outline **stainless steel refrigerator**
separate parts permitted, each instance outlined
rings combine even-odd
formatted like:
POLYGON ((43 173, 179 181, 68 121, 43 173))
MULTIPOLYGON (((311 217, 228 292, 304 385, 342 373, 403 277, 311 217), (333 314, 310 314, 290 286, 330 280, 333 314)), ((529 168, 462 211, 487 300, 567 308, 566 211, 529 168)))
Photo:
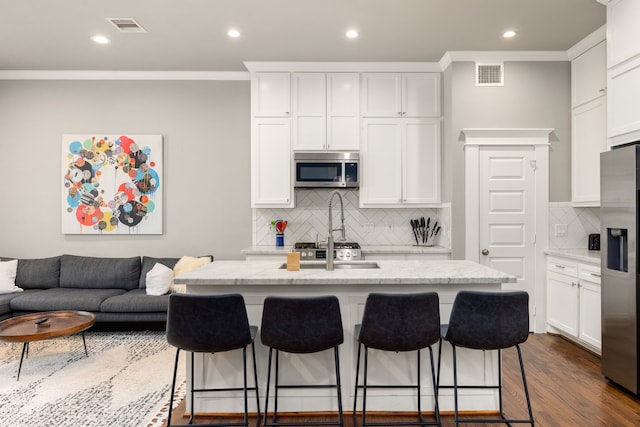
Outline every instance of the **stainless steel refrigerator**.
POLYGON ((600 166, 601 180, 601 214, 602 320, 602 370, 605 377, 636 394, 639 392, 639 328, 638 321, 640 272, 637 249, 640 215, 640 145, 630 145, 602 153, 600 166))

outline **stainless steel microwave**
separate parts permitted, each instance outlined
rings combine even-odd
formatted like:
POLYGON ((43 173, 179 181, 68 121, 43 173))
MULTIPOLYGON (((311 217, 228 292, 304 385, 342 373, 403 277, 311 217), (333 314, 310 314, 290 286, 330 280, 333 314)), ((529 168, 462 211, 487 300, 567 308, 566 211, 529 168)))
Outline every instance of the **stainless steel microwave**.
POLYGON ((359 153, 355 152, 294 152, 295 188, 350 188, 359 187, 359 153))

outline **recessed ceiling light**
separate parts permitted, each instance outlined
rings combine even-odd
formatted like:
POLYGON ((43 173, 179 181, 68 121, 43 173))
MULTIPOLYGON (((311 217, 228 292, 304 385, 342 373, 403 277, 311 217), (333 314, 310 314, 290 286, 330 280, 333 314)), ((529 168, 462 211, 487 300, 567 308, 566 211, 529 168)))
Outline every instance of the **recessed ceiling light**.
POLYGON ((230 29, 232 30, 229 30, 227 34, 228 34, 229 37, 236 38, 240 37, 240 33, 239 31, 235 29, 230 29))
POLYGON ((91 40, 99 44, 106 44, 110 43, 110 41, 107 37, 100 35, 96 35, 91 37, 91 40))
POLYGON ((359 35, 358 31, 351 29, 353 30, 349 30, 346 32, 346 36, 349 38, 357 38, 359 35))
POLYGON ((503 33, 503 37, 506 38, 512 38, 516 36, 516 32, 512 30, 508 30, 503 33))

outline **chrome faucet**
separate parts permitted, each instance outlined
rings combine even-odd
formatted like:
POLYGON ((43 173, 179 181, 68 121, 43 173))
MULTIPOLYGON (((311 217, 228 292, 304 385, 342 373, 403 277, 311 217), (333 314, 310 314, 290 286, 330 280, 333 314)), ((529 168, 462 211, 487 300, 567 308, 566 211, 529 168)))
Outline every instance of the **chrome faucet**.
POLYGON ((328 232, 327 243, 326 266, 327 271, 334 271, 334 261, 333 257, 334 249, 334 242, 333 231, 341 231, 341 240, 345 240, 344 208, 342 195, 338 190, 334 190, 330 195, 328 203, 328 232), (341 227, 339 228, 333 229, 332 211, 332 204, 333 198, 337 195, 340 201, 341 215, 341 227))

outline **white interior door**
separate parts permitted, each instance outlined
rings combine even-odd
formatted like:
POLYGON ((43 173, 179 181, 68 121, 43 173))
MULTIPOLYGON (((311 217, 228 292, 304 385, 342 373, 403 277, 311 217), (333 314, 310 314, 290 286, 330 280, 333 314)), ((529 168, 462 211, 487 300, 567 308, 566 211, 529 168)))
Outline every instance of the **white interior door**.
POLYGON ((535 226, 536 222, 535 195, 535 152, 533 147, 513 146, 509 147, 482 147, 479 153, 479 263, 517 276, 517 282, 503 284, 503 290, 523 290, 529 292, 530 316, 530 325, 534 326, 535 300, 535 226))

